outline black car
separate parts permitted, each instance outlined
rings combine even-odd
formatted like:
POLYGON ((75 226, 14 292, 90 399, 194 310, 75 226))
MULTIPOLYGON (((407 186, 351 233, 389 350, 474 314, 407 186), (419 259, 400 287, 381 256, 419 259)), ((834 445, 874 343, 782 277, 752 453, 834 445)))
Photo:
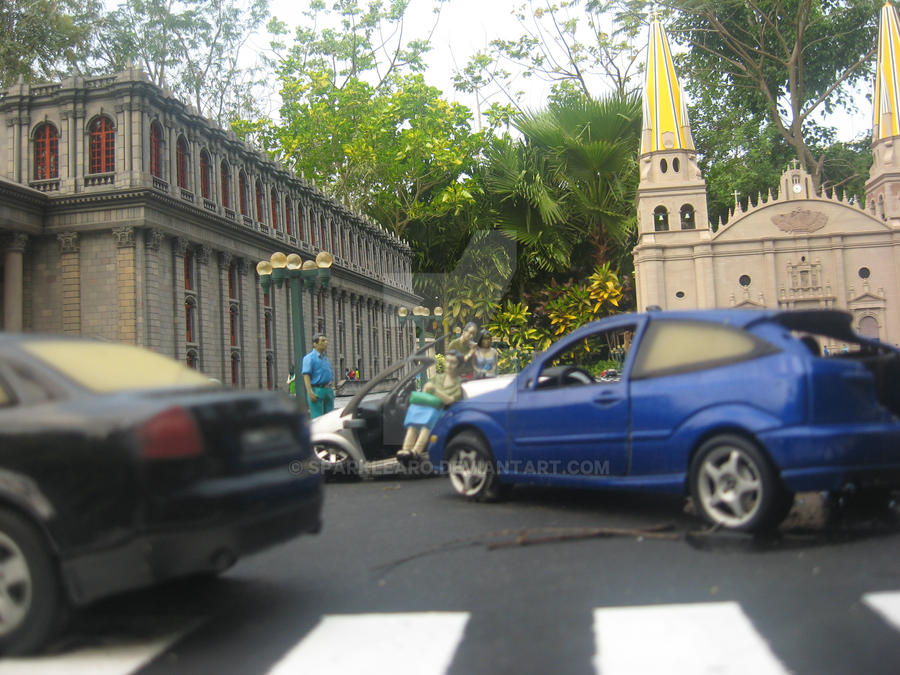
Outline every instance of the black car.
POLYGON ((104 596, 186 575, 220 573, 241 557, 299 534, 319 531, 323 482, 313 463, 306 418, 286 396, 269 392, 226 390, 207 377, 168 358, 137 347, 89 340, 29 335, 0 335, 0 654, 23 654, 36 650, 50 637, 69 607, 87 604, 104 596))

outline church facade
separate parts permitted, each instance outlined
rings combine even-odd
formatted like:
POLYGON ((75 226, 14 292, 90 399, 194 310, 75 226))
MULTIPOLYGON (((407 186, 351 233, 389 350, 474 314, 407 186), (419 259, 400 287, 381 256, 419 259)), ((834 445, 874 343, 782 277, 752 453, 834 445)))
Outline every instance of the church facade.
POLYGON ((262 291, 255 265, 278 250, 312 260, 323 250, 335 258, 328 285, 303 294, 303 320, 308 343, 317 332, 329 335, 329 354, 339 379, 346 368, 359 368, 364 379, 410 350, 414 343, 413 325, 401 325, 397 310, 421 302, 412 289, 409 245, 363 217, 352 212, 152 84, 141 71, 133 70, 105 77, 68 79, 60 83, 37 85, 20 84, 0 92, 0 302, 0 326, 3 330, 80 335, 141 345, 169 355, 233 386, 278 388, 293 360, 289 289, 262 291))
POLYGON ((637 202, 639 238, 634 254, 638 308, 655 305, 669 310, 723 307, 746 307, 788 309, 838 308, 852 313, 854 329, 864 335, 893 343, 900 343, 900 154, 895 156, 894 142, 900 142, 898 80, 892 66, 900 55, 900 32, 895 9, 888 3, 882 13, 876 89, 873 140, 874 163, 866 187, 866 207, 814 189, 811 177, 796 161, 786 167, 777 190, 759 198, 745 209, 738 202, 730 220, 714 229, 708 220, 705 182, 698 167, 686 109, 664 30, 655 18, 651 23, 648 72, 644 96, 644 127, 640 157, 640 179, 637 202))

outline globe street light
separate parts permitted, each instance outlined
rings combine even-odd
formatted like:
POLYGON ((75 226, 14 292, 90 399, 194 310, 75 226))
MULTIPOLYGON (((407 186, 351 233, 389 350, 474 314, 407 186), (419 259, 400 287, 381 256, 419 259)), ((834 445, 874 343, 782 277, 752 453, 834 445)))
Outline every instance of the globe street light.
MULTIPOLYGON (((420 352, 424 348, 425 330, 426 323, 431 317, 431 313, 428 308, 420 305, 413 308, 411 315, 409 309, 405 307, 399 307, 397 313, 402 325, 411 320, 415 323, 419 334, 419 348, 420 352)), ((439 321, 443 314, 443 311, 441 307, 434 308, 434 315, 439 321)))
MULTIPOLYGON (((295 379, 301 377, 302 362, 306 342, 302 314, 302 286, 306 284, 312 296, 319 287, 326 288, 329 281, 334 257, 329 253, 323 250, 317 256, 316 260, 303 262, 301 257, 295 253, 287 255, 282 252, 274 252, 268 261, 260 261, 256 267, 264 293, 268 292, 274 283, 276 287, 281 288, 286 279, 290 286, 290 290, 293 337, 293 358, 295 379)), ((308 412, 308 403, 305 395, 301 394, 297 396, 301 409, 308 412)))

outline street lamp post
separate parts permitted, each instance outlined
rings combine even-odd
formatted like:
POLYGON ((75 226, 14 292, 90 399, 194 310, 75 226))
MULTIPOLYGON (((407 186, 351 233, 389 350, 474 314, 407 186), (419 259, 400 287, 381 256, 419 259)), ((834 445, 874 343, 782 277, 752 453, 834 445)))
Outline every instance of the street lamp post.
POLYGON ((325 288, 329 282, 334 257, 324 250, 317 255, 316 261, 309 260, 304 263, 297 253, 286 255, 282 252, 273 253, 268 261, 260 261, 256 267, 264 292, 268 292, 273 284, 280 289, 287 279, 290 289, 292 322, 294 375, 298 382, 296 386, 301 409, 308 411, 308 405, 305 394, 305 389, 301 389, 299 382, 302 378, 302 362, 306 342, 302 314, 302 296, 303 284, 307 285, 311 295, 320 287, 325 288))
MULTIPOLYGON (((398 308, 398 316, 402 325, 411 320, 414 322, 418 330, 419 338, 419 351, 424 347, 425 331, 426 322, 431 318, 431 312, 425 307, 420 305, 413 308, 411 315, 409 309, 405 307, 398 308)), ((444 312, 441 307, 434 308, 434 317, 440 320, 444 312)))

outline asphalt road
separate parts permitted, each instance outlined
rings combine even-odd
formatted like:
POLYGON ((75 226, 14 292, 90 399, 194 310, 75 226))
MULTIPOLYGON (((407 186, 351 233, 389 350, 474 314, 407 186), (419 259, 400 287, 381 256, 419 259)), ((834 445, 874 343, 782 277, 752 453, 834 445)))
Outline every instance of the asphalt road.
POLYGON ((108 600, 77 615, 72 628, 45 657, 2 661, 0 675, 27 673, 384 673, 546 673, 701 672, 894 673, 900 660, 900 527, 887 509, 828 516, 817 495, 805 495, 778 537, 761 541, 746 537, 706 533, 679 500, 572 491, 517 489, 510 500, 496 504, 473 504, 455 496, 445 478, 396 479, 327 485, 324 531, 244 560, 218 580, 189 580, 108 600))

